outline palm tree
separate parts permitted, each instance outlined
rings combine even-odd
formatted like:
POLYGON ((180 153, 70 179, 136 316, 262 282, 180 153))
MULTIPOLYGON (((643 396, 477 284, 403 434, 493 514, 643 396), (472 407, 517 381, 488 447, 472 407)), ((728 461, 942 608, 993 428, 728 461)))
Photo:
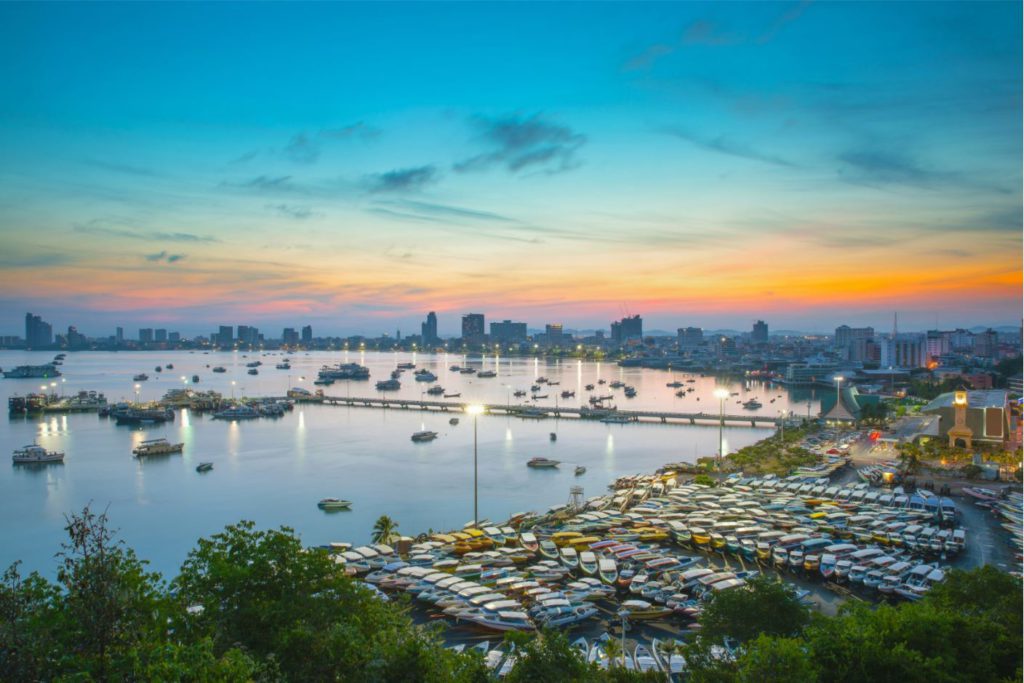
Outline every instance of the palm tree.
POLYGON ((381 515, 375 523, 373 528, 372 539, 375 543, 388 544, 398 536, 397 531, 398 523, 386 515, 381 515))
POLYGON ((624 665, 620 657, 623 654, 620 642, 616 637, 610 637, 605 640, 602 646, 609 659, 609 667, 618 667, 624 665))

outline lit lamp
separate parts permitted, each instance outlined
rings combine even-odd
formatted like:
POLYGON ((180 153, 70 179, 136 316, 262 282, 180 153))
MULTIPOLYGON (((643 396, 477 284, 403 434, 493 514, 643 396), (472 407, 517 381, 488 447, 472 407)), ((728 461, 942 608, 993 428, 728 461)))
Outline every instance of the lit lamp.
POLYGON ((723 436, 724 418, 724 400, 729 397, 729 391, 724 388, 719 388, 714 391, 714 396, 719 399, 720 405, 720 424, 718 446, 718 468, 721 472, 721 460, 724 454, 723 436))
POLYGON ((479 521, 478 513, 478 459, 477 416, 484 412, 484 406, 477 404, 472 404, 465 407, 465 412, 473 416, 474 438, 473 454, 474 456, 474 511, 473 522, 475 528, 479 521))

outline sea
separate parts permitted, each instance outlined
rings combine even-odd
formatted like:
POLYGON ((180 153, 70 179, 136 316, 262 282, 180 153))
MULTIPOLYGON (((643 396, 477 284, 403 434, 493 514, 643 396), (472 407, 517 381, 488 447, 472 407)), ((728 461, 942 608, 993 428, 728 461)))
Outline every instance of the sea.
MULTIPOLYGON (((23 569, 53 577, 68 515, 87 506, 106 513, 117 533, 152 568, 172 578, 196 542, 244 519, 264 528, 290 527, 310 546, 339 541, 366 543, 378 516, 390 515, 403 535, 460 528, 473 518, 475 440, 480 518, 500 522, 521 511, 543 511, 570 500, 572 487, 582 487, 582 499, 603 494, 619 476, 651 472, 669 462, 691 461, 717 452, 719 426, 648 423, 611 424, 567 418, 538 420, 485 414, 475 418, 465 414, 300 403, 283 417, 229 423, 183 409, 167 424, 133 429, 92 413, 0 419, 0 446, 4 456, 32 442, 67 453, 64 463, 44 466, 0 465, 0 568, 21 560, 23 569), (186 444, 181 454, 135 459, 131 449, 143 440, 161 437, 186 444), (324 513, 316 503, 326 496, 351 500, 351 510, 324 513), (531 469, 525 463, 538 455, 560 461, 558 469, 531 469), (414 444, 410 436, 421 429, 439 432, 435 441, 414 444), (213 462, 213 471, 197 473, 199 462, 213 462), (587 469, 580 477, 573 473, 579 464, 587 469)), ((58 379, 0 379, 0 399, 45 390, 67 395, 89 390, 103 393, 109 401, 159 399, 170 389, 216 390, 227 397, 284 396, 291 386, 316 391, 313 381, 322 366, 353 362, 369 367, 370 381, 341 381, 323 389, 328 396, 380 396, 373 386, 403 362, 432 371, 453 402, 578 407, 593 393, 612 394, 619 408, 688 412, 718 412, 713 390, 724 385, 733 395, 726 401, 725 412, 777 416, 781 410, 800 415, 818 413, 819 394, 765 383, 580 360, 378 352, 215 352, 189 351, 101 352, 68 352, 58 379), (515 390, 527 390, 540 376, 559 384, 542 386, 543 399, 515 398, 515 390), (638 390, 634 399, 597 382, 620 380, 638 390), (498 376, 488 379, 451 370, 455 366, 494 370, 498 376), (680 399, 666 384, 675 380, 695 389, 680 399), (756 397, 764 406, 752 412, 738 404, 756 397), (248 374, 247 362, 261 361, 257 376, 248 374), (574 391, 575 397, 561 399, 561 391, 574 391), (290 370, 274 367, 288 358, 290 370), (133 381, 142 372, 149 380, 133 381)), ((771 435, 773 429, 726 425, 722 439, 727 453, 771 435)), ((55 352, 0 351, 0 368, 49 363, 55 352)), ((391 398, 424 399, 429 383, 413 381, 413 370, 406 370, 391 398)))

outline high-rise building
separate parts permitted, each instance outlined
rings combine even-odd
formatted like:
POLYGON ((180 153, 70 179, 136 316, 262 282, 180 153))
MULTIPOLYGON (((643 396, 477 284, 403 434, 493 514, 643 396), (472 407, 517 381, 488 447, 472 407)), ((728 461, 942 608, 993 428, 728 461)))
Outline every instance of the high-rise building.
POLYGON ((52 345, 53 341, 52 325, 43 321, 40 317, 27 312, 26 317, 25 334, 26 346, 30 348, 38 348, 52 345))
POLYGON ((894 337, 890 336, 881 341, 880 366, 884 368, 913 368, 926 367, 928 363, 927 342, 924 334, 910 333, 912 334, 899 334, 894 337))
POLYGON ((77 331, 76 326, 69 326, 66 339, 67 339, 67 346, 72 349, 83 348, 87 345, 87 340, 85 336, 77 331))
POLYGON ((757 320, 753 325, 751 336, 751 342, 755 344, 767 344, 768 340, 768 324, 761 320, 757 320))
POLYGON ((853 328, 843 325, 835 329, 834 348, 841 359, 855 361, 864 361, 869 360, 868 342, 874 338, 875 332, 873 327, 853 328))
POLYGON ((174 331, 168 334, 168 341, 172 343, 177 343, 181 341, 181 336, 179 332, 174 331))
POLYGON ((123 327, 116 327, 115 338, 115 344, 119 345, 123 344, 124 340, 124 332, 123 327))
POLYGON ((999 354, 999 345, 997 333, 989 327, 986 331, 974 334, 974 355, 985 358, 996 358, 999 354))
POLYGON ((224 326, 220 326, 216 341, 217 345, 224 348, 232 346, 234 341, 233 336, 233 328, 230 326, 224 326))
POLYGON ((501 322, 493 322, 489 324, 491 341, 495 343, 512 344, 525 342, 527 339, 527 324, 524 322, 514 322, 510 320, 506 320, 501 322))
POLYGON ((426 321, 421 324, 421 335, 423 346, 435 346, 439 341, 437 329, 437 317, 435 312, 431 311, 427 316, 426 321))
POLYGON ((697 349, 703 344, 704 338, 702 329, 697 327, 687 327, 677 329, 677 338, 680 351, 692 351, 697 349))
POLYGON ((152 328, 140 328, 138 334, 139 342, 143 344, 152 343, 154 339, 154 334, 152 328))
POLYGON ((951 352, 950 333, 937 330, 931 330, 926 333, 927 356, 931 359, 936 359, 951 352))
POLYGON ((157 328, 154 333, 154 338, 156 342, 167 342, 167 330, 163 328, 157 328))
POLYGON ((299 335, 294 328, 284 328, 282 335, 282 343, 290 346, 297 345, 300 339, 299 335))
POLYGON ((307 347, 311 345, 313 340, 313 331, 311 325, 306 325, 302 327, 301 336, 301 340, 303 345, 307 347))
POLYGON ((642 324, 642 318, 638 315, 624 318, 617 322, 611 323, 611 340, 615 343, 621 345, 631 340, 642 339, 643 335, 642 324))
POLYGON ((462 338, 464 343, 475 344, 482 344, 485 340, 485 318, 484 314, 471 313, 462 316, 462 338))

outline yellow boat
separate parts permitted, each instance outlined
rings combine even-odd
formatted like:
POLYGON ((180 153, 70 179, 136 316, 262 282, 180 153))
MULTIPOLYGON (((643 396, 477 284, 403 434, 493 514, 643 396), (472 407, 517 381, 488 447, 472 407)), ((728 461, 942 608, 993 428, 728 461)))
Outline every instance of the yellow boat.
POLYGON ((721 549, 725 547, 727 543, 725 538, 722 534, 718 533, 713 533, 710 535, 711 547, 716 550, 721 549))
POLYGON ((567 545, 570 545, 573 539, 581 538, 585 535, 579 532, 557 532, 550 537, 550 540, 555 543, 555 545, 561 548, 567 545))
POLYGON ((820 511, 812 513, 807 516, 811 519, 821 519, 827 517, 829 513, 824 511, 820 511))
POLYGON ((661 529, 648 528, 638 531, 639 536, 638 540, 642 542, 659 542, 669 540, 669 534, 665 531, 661 529))
POLYGON ((690 530, 692 543, 698 547, 705 548, 710 545, 711 539, 711 534, 704 529, 699 527, 691 527, 690 530))
POLYGON ((440 542, 440 543, 449 544, 454 543, 456 540, 454 536, 447 534, 439 533, 435 533, 429 537, 431 541, 440 542))
POLYGON ((584 536, 579 538, 572 539, 566 544, 570 545, 578 551, 588 550, 590 545, 598 542, 603 539, 599 537, 591 536, 584 536))

